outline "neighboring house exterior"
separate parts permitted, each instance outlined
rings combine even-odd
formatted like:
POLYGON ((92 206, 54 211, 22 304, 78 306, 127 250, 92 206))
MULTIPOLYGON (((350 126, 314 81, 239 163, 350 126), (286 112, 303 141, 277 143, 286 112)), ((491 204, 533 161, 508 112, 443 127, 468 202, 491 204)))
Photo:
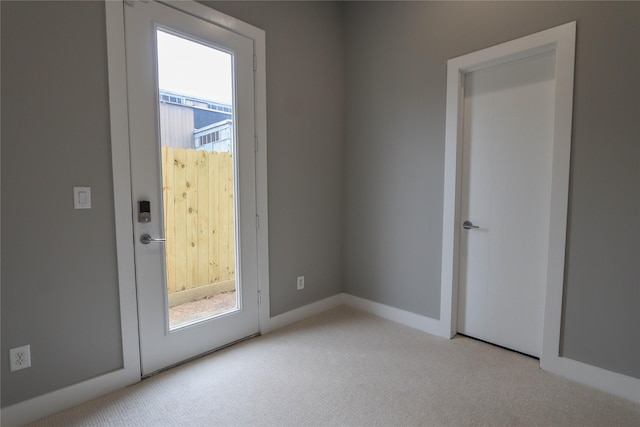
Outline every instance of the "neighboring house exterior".
POLYGON ((195 144, 195 148, 199 150, 222 152, 232 152, 232 119, 228 119, 215 123, 211 124, 193 131, 193 137, 195 144))
POLYGON ((163 146, 222 152, 231 152, 233 147, 232 116, 232 106, 212 101, 161 90, 159 95, 161 136, 163 146))

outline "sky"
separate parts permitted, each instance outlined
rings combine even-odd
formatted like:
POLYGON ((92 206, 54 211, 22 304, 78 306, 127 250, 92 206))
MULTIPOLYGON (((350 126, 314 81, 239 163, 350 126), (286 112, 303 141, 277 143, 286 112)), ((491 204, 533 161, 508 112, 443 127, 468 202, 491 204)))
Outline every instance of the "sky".
POLYGON ((231 55, 208 46, 158 30, 158 73, 160 89, 227 104, 232 104, 232 83, 231 55))

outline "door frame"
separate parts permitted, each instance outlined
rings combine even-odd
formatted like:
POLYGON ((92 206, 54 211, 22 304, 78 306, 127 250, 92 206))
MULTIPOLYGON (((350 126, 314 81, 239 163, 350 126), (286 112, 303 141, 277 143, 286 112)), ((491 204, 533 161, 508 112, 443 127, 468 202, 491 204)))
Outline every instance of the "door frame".
MULTIPOLYGON (((126 68, 124 8, 138 0, 105 1, 107 27, 112 156, 114 193, 116 217, 116 243, 118 257, 124 368, 130 372, 130 383, 140 381, 141 367, 138 326, 137 291, 135 276, 133 223, 135 215, 131 200, 131 168, 126 68)), ((241 35, 252 40, 254 47, 254 87, 256 171, 256 206, 257 264, 259 303, 259 331, 263 330, 270 317, 269 290, 267 178, 266 85, 266 54, 265 31, 191 0, 176 2, 159 0, 158 2, 193 16, 201 18, 227 30, 241 35)))
POLYGON ((573 90, 576 32, 575 21, 551 29, 449 60, 447 66, 447 86, 444 183, 440 318, 437 324, 437 335, 452 338, 456 332, 457 310, 458 250, 460 215, 461 152, 463 81, 464 73, 547 51, 556 51, 556 70, 554 128, 548 261, 542 350, 540 368, 640 404, 640 379, 611 371, 561 356, 560 351, 563 299, 565 256, 568 204, 573 100, 573 90))
POLYGON ((560 357, 560 343, 568 204, 573 97, 576 22, 566 24, 449 60, 447 64, 447 85, 443 225, 441 281, 441 335, 453 338, 457 331, 458 283, 461 190, 463 126, 464 77, 466 73, 488 68, 508 62, 537 55, 544 52, 555 52, 556 68, 555 84, 553 146, 550 215, 542 350, 541 355, 541 365, 544 369, 548 362, 560 357))
MULTIPOLYGON (((8 425, 21 425, 101 396, 140 381, 141 371, 138 328, 137 293, 135 279, 133 222, 134 214, 131 197, 130 154, 125 48, 124 4, 142 0, 109 0, 105 3, 106 40, 112 165, 118 286, 123 358, 121 367, 108 373, 2 408, 2 421, 8 425)), ((261 332, 272 329, 270 324, 268 242, 267 179, 266 84, 266 52, 264 31, 191 0, 182 0, 178 2, 160 1, 186 13, 200 17, 253 40, 254 44, 254 69, 256 149, 256 191, 258 252, 259 327, 261 332)))

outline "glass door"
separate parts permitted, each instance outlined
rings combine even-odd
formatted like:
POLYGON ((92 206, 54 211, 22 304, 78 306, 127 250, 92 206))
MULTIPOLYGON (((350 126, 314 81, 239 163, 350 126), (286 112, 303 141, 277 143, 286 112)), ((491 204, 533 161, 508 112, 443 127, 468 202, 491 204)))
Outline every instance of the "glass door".
POLYGON ((255 210, 255 169, 253 99, 253 41, 206 21, 155 2, 136 2, 131 6, 125 6, 133 200, 137 214, 134 226, 142 366, 143 374, 148 374, 258 332, 257 281, 255 210))

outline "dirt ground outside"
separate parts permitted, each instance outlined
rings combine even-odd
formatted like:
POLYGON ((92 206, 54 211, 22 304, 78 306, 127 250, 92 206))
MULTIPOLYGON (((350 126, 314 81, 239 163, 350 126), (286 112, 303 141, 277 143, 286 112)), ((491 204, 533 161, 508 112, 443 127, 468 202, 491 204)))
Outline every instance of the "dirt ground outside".
POLYGON ((219 293, 213 296, 190 302, 185 303, 169 308, 169 317, 171 327, 193 322, 198 320, 225 313, 234 309, 237 307, 237 299, 235 291, 228 291, 219 293))

